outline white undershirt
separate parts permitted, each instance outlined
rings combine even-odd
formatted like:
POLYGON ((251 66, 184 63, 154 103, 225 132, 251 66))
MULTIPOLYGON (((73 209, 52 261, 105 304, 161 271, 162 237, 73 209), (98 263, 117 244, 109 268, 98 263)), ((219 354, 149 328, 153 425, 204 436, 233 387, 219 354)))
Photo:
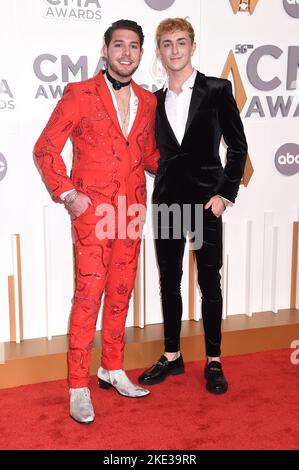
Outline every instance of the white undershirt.
MULTIPOLYGON (((128 133, 129 133, 131 129, 137 113, 138 107, 138 98, 134 92, 133 88, 131 85, 127 85, 129 86, 125 88, 130 88, 130 101, 129 106, 130 110, 128 129, 128 133)), ((105 80, 112 97, 113 102, 117 115, 120 126, 122 129, 122 123, 119 109, 117 103, 116 97, 114 92, 113 89, 112 83, 108 80, 106 75, 104 75, 105 80)))

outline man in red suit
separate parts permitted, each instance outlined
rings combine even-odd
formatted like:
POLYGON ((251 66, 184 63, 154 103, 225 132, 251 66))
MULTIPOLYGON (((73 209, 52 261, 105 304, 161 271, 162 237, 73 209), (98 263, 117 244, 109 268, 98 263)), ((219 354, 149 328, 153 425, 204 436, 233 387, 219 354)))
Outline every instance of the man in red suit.
POLYGON ((35 146, 35 159, 47 187, 55 201, 63 200, 71 214, 76 256, 76 269, 77 281, 70 321, 68 362, 69 368, 70 403, 70 416, 80 423, 91 423, 95 418, 88 388, 90 357, 102 295, 105 290, 102 326, 102 364, 98 371, 99 384, 103 388, 113 387, 122 395, 130 397, 146 396, 149 391, 131 382, 123 370, 124 334, 129 301, 134 284, 140 246, 146 196, 146 182, 144 170, 155 173, 159 156, 154 139, 154 124, 156 104, 156 97, 132 81, 132 76, 141 61, 144 36, 141 27, 135 22, 128 20, 118 20, 105 32, 103 53, 107 61, 107 70, 86 81, 68 84, 62 98, 58 103, 35 146), (73 143, 73 164, 70 178, 67 174, 61 152, 69 136, 73 143))

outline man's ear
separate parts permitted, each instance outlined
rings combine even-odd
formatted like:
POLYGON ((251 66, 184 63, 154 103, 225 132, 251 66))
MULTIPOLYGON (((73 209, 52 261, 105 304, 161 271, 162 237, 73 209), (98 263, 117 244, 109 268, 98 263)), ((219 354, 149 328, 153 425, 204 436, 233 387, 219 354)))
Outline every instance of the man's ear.
POLYGON ((160 52, 158 45, 156 48, 156 55, 159 59, 161 55, 160 52))
POLYGON ((195 51, 197 46, 195 42, 194 42, 192 46, 192 55, 193 55, 195 51))
POLYGON ((101 53, 103 57, 107 58, 107 47, 105 43, 104 43, 102 47, 101 53))

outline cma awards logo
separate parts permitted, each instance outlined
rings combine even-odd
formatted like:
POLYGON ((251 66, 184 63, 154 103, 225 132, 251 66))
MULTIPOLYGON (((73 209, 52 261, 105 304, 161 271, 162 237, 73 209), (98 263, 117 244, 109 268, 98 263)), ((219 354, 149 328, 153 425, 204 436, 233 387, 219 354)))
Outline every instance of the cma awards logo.
MULTIPOLYGON (((90 75, 89 70, 88 60, 87 56, 81 56, 75 61, 68 55, 55 56, 55 55, 48 53, 39 55, 35 60, 33 64, 34 74, 42 84, 39 85, 34 97, 37 99, 42 97, 47 99, 51 98, 56 99, 61 97, 63 93, 64 85, 55 83, 58 81, 64 83, 72 81, 76 78, 76 81, 80 81, 88 79, 90 75)), ((105 62, 102 56, 93 71, 93 76, 97 74, 100 70, 104 68, 105 62)))
POLYGON ((0 111, 9 111, 14 110, 15 106, 14 98, 11 87, 9 86, 8 81, 4 79, 0 79, 0 111))
POLYGON ((299 18, 299 0, 283 0, 283 5, 285 10, 291 17, 295 18, 299 18))
POLYGON ((46 9, 44 15, 45 19, 66 20, 100 21, 102 17, 101 6, 98 0, 43 0, 46 4, 46 9))
POLYGON ((3 154, 1 152, 0 154, 0 181, 3 180, 6 175, 7 171, 7 162, 3 154))
MULTIPOLYGON (((253 44, 237 44, 235 47, 235 54, 231 49, 221 75, 222 78, 228 78, 231 73, 234 85, 236 102, 241 113, 246 105, 245 114, 245 118, 265 118, 267 112, 267 117, 273 118, 288 117, 299 117, 299 93, 298 95, 299 83, 297 77, 299 58, 299 46, 289 46, 286 53, 278 46, 269 44, 254 48, 253 44), (234 54, 246 56, 247 63, 246 68, 247 79, 257 93, 248 98, 234 54), (279 60, 281 57, 285 59, 285 68, 279 61, 277 70, 280 71, 280 77, 275 75, 269 77, 269 72, 267 66, 265 72, 262 65, 269 62, 269 57, 273 60, 279 60), (278 87, 287 89, 287 93, 279 94, 274 94, 278 87), (264 79, 265 75, 270 78, 268 80, 264 79), (248 53, 252 48, 253 50, 248 56, 248 53), (281 78, 286 77, 284 82, 281 78)), ((286 157, 286 166, 282 166, 278 161, 277 164, 280 172, 284 174, 291 174, 297 166, 296 159, 298 152, 294 155, 295 161, 291 163, 291 157, 286 157)), ((247 186, 253 173, 253 169, 249 155, 246 161, 243 179, 243 184, 247 186)))
POLYGON ((248 81, 258 93, 252 96, 248 99, 235 56, 232 50, 230 51, 221 76, 226 79, 231 72, 234 81, 236 98, 240 112, 246 106, 245 118, 258 117, 262 118, 266 117, 266 112, 270 118, 283 117, 299 117, 299 93, 298 95, 299 82, 297 78, 299 58, 299 46, 288 46, 287 52, 275 45, 268 44, 254 48, 253 44, 237 44, 235 47, 235 54, 240 54, 246 57, 246 72, 248 81), (281 75, 277 76, 274 72, 270 78, 269 65, 269 58, 273 61, 277 61, 276 71, 281 75), (281 94, 275 94, 278 88, 283 89, 281 94), (251 48, 254 51, 248 54, 251 48), (264 76, 269 76, 267 81, 264 76), (285 88, 287 93, 283 93, 285 88))
MULTIPOLYGON (((263 67, 264 60, 271 58, 276 61, 282 56, 284 52, 280 47, 270 44, 254 48, 253 44, 237 44, 235 48, 235 54, 248 55, 249 50, 253 49, 247 59, 246 72, 248 81, 258 93, 248 98, 246 92, 237 63, 235 56, 232 50, 230 51, 221 76, 223 78, 228 78, 231 74, 233 79, 237 104, 240 112, 242 112, 246 104, 245 117, 250 118, 254 117, 263 118, 266 116, 266 111, 270 118, 294 116, 292 117, 299 117, 299 112, 298 93, 299 83, 297 80, 297 72, 299 60, 299 46, 289 46, 286 58, 286 74, 279 63, 278 70, 281 77, 287 76, 285 86, 288 94, 281 94, 277 95, 273 94, 276 89, 284 85, 282 80, 276 75, 267 80, 264 78, 263 67), (260 93, 266 91, 266 95, 260 93)), ((291 174, 297 166, 296 160, 298 152, 294 154, 289 149, 289 154, 294 156, 294 162, 291 163, 292 158, 286 153, 286 166, 283 166, 283 161, 277 157, 277 167, 282 174, 291 174)), ((247 187, 253 173, 253 168, 248 154, 242 182, 247 187)))
POLYGON ((275 157, 275 165, 278 171, 283 175, 290 176, 294 175, 299 172, 299 145, 294 143, 288 143, 281 146, 277 151, 275 157))
MULTIPOLYGON (((88 63, 88 56, 80 56, 75 60, 67 55, 58 56, 48 53, 44 53, 35 58, 33 65, 34 74, 40 82, 35 94, 35 99, 43 98, 47 99, 51 98, 56 100, 62 97, 64 87, 64 83, 86 80, 91 76, 95 76, 99 71, 105 68, 106 62, 103 57, 100 58, 95 68, 90 71, 90 67, 88 63)), ((143 88, 147 89, 151 88, 152 93, 158 88, 154 85, 140 84, 143 88)))
POLYGON ((147 5, 151 8, 155 10, 161 11, 165 10, 169 8, 174 4, 175 0, 144 0, 147 5))

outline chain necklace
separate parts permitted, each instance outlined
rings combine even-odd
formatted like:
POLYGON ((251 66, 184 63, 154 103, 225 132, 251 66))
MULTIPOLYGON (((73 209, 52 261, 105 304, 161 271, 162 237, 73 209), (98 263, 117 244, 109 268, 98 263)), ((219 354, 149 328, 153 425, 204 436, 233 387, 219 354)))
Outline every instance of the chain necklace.
POLYGON ((127 139, 128 135, 128 131, 130 112, 130 88, 128 92, 122 100, 119 95, 118 95, 114 92, 116 99, 118 109, 120 117, 121 122, 121 126, 123 133, 127 139), (128 98, 127 106, 126 107, 125 102, 127 99, 128 98))

